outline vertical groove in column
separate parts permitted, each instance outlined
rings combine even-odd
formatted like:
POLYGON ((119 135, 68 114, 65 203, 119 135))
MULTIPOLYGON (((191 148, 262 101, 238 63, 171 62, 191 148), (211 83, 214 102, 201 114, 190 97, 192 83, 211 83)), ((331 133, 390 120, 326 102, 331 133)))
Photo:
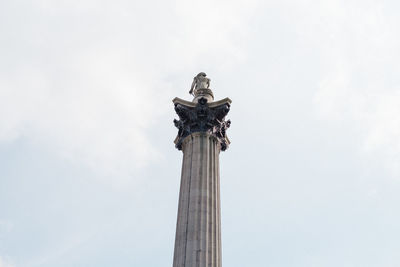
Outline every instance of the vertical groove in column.
POLYGON ((213 166, 213 208, 212 206, 213 210, 213 267, 216 266, 217 250, 216 251, 217 246, 216 239, 216 229, 217 225, 216 216, 216 200, 217 202, 216 181, 215 162, 215 150, 216 142, 214 139, 213 154, 213 159, 214 157, 213 166))
POLYGON ((213 190, 213 180, 212 163, 213 159, 212 152, 213 141, 214 140, 210 139, 209 151, 210 159, 210 163, 208 171, 210 179, 209 180, 209 191, 208 208, 208 212, 210 216, 210 218, 208 224, 208 237, 209 235, 208 260, 207 267, 208 267, 212 266, 213 248, 213 243, 212 245, 213 240, 212 229, 212 221, 213 223, 212 214, 212 210, 213 190))
POLYGON ((207 189, 208 175, 207 171, 208 159, 208 148, 209 138, 205 135, 201 134, 201 167, 200 165, 201 172, 200 179, 201 181, 199 190, 200 208, 200 228, 198 229, 199 237, 199 260, 198 267, 204 267, 207 260, 207 211, 207 189))
POLYGON ((210 149, 211 157, 211 163, 212 161, 210 168, 211 177, 210 190, 211 191, 210 208, 211 219, 210 225, 211 245, 211 250, 210 263, 209 267, 214 267, 215 265, 215 235, 214 231, 215 225, 215 204, 214 206, 215 200, 215 171, 214 173, 215 165, 215 158, 213 152, 215 148, 215 141, 213 138, 210 149))
POLYGON ((192 149, 191 168, 189 174, 190 175, 188 199, 188 216, 186 225, 187 233, 186 237, 184 241, 186 244, 185 254, 185 258, 184 262, 182 266, 192 266, 193 261, 194 257, 193 252, 195 249, 195 235, 194 237, 196 222, 196 199, 194 198, 196 195, 196 177, 198 177, 198 168, 194 162, 198 162, 198 153, 199 155, 198 146, 198 139, 192 136, 191 137, 192 149))
POLYGON ((202 266, 207 267, 208 265, 209 257, 208 253, 209 247, 209 236, 208 232, 209 226, 209 205, 208 207, 210 195, 209 189, 210 175, 209 171, 210 161, 210 145, 211 141, 209 137, 207 135, 205 136, 206 144, 204 147, 205 151, 204 152, 207 157, 206 163, 204 166, 205 178, 205 187, 203 193, 202 193, 204 198, 203 201, 204 208, 203 212, 205 217, 203 221, 203 226, 205 227, 201 230, 205 231, 203 233, 204 238, 203 243, 204 252, 203 250, 203 256, 205 259, 202 265, 202 266))
POLYGON ((193 136, 191 136, 190 145, 191 150, 190 151, 190 168, 188 171, 189 175, 187 183, 188 183, 187 189, 187 200, 186 217, 185 232, 186 237, 184 241, 185 250, 184 261, 183 259, 183 264, 185 264, 187 255, 188 238, 188 234, 189 228, 188 230, 190 212, 190 208, 191 190, 191 186, 193 173, 193 164, 194 144, 194 140, 193 136))
POLYGON ((215 193, 216 193, 215 188, 215 141, 216 140, 212 139, 212 146, 210 147, 210 151, 212 158, 212 165, 210 168, 210 173, 212 173, 211 189, 211 193, 212 197, 210 202, 211 218, 211 240, 212 238, 211 244, 212 248, 211 249, 211 259, 209 267, 214 267, 216 262, 215 259, 217 255, 215 250, 216 248, 216 242, 215 236, 216 238, 215 226, 216 228, 215 214, 216 210, 215 203, 216 198, 215 193))
POLYGON ((217 161, 218 163, 218 157, 219 145, 217 141, 216 142, 216 146, 214 147, 215 163, 214 161, 215 167, 214 165, 215 171, 215 247, 215 255, 216 253, 215 262, 215 266, 218 266, 219 258, 220 258, 220 254, 219 247, 220 249, 219 234, 219 228, 220 224, 219 217, 219 189, 218 185, 219 181, 219 171, 217 161))
POLYGON ((205 160, 204 149, 204 141, 205 141, 202 135, 201 134, 199 138, 200 142, 200 158, 199 173, 198 180, 199 178, 198 192, 197 213, 199 216, 197 222, 196 232, 197 236, 196 241, 197 245, 196 256, 196 265, 197 267, 201 267, 200 264, 202 261, 202 248, 203 250, 202 244, 203 238, 204 238, 202 233, 203 223, 204 214, 203 213, 203 197, 204 184, 203 186, 204 180, 204 172, 203 168, 205 160))
POLYGON ((186 186, 185 187, 185 192, 184 196, 182 200, 182 206, 183 204, 182 210, 183 214, 182 219, 180 226, 183 231, 184 239, 179 242, 181 245, 183 252, 182 259, 178 262, 183 266, 184 266, 186 259, 187 252, 188 230, 189 219, 190 203, 190 190, 192 174, 193 156, 193 138, 191 135, 190 140, 186 146, 189 146, 189 152, 185 149, 184 153, 187 154, 187 160, 190 161, 186 164, 190 168, 184 172, 186 174, 185 179, 186 186))
POLYGON ((202 137, 200 137, 202 136, 198 137, 199 143, 199 159, 198 163, 199 163, 198 169, 197 184, 196 197, 195 195, 196 201, 196 217, 197 215, 196 221, 196 225, 194 229, 195 233, 195 242, 196 246, 195 251, 195 265, 191 265, 196 267, 200 267, 201 253, 201 233, 202 211, 202 192, 202 188, 203 172, 202 165, 204 164, 203 145, 204 141, 202 137))
POLYGON ((220 204, 220 185, 219 166, 219 153, 220 149, 218 146, 216 153, 216 178, 217 188, 216 192, 217 198, 217 217, 216 221, 217 225, 217 253, 218 257, 216 265, 217 267, 221 267, 222 263, 221 246, 221 223, 220 204))
POLYGON ((194 138, 196 145, 196 172, 193 180, 192 181, 195 190, 193 190, 191 197, 193 199, 192 206, 191 210, 192 210, 193 215, 192 234, 191 232, 193 245, 192 252, 192 258, 191 260, 192 264, 187 266, 197 266, 199 246, 199 240, 200 234, 198 230, 199 228, 199 222, 201 215, 199 208, 201 199, 200 201, 201 193, 200 195, 201 182, 201 178, 202 172, 201 168, 203 155, 202 154, 202 141, 201 137, 197 136, 194 138))

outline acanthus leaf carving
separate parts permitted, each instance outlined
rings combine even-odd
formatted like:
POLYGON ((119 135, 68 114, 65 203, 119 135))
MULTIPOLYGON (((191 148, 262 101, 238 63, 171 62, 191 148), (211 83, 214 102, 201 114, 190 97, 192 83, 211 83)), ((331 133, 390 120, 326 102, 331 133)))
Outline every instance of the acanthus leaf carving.
POLYGON ((229 145, 229 141, 226 135, 226 130, 230 127, 231 121, 229 120, 225 121, 225 117, 228 113, 230 109, 230 103, 225 103, 215 107, 209 107, 206 98, 200 98, 196 106, 194 107, 188 106, 178 103, 175 104, 175 110, 180 119, 178 120, 174 119, 174 123, 178 130, 178 135, 176 143, 176 147, 180 150, 182 149, 182 143, 185 138, 191 134, 197 132, 206 132, 216 137, 221 145, 221 150, 223 151, 227 149, 229 145))

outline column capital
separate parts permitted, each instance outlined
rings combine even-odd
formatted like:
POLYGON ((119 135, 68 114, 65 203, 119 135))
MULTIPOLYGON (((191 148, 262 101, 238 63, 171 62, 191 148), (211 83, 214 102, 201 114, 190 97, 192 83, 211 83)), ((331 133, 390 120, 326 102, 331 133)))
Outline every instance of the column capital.
POLYGON ((203 97, 198 99, 197 103, 191 102, 177 98, 173 99, 173 101, 177 115, 179 116, 179 120, 174 119, 174 123, 178 130, 178 134, 174 142, 177 149, 182 150, 182 143, 185 138, 195 132, 204 132, 216 137, 221 146, 221 150, 223 151, 227 149, 230 143, 229 139, 226 135, 226 130, 230 127, 231 121, 229 120, 225 120, 225 117, 228 113, 230 109, 230 105, 232 101, 228 98, 223 99, 219 101, 208 103, 208 99, 203 97))

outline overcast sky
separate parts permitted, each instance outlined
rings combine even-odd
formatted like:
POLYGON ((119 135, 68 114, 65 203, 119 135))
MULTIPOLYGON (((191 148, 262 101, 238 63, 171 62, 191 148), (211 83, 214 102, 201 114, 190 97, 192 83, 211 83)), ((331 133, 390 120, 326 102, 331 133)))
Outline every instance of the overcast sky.
POLYGON ((244 0, 152 0, 148 1, 40 0, 3 0, 0 6, 0 267, 47 267, 172 266, 182 153, 174 148, 173 141, 178 131, 171 122, 176 118, 171 101, 175 96, 190 100, 189 90, 193 77, 200 71, 207 72, 216 100, 229 96, 233 101, 229 118, 233 122, 228 134, 232 142, 230 148, 221 154, 222 231, 223 265, 234 267, 400 267, 400 16, 400 2, 393 0, 288 0, 272 1, 244 0))

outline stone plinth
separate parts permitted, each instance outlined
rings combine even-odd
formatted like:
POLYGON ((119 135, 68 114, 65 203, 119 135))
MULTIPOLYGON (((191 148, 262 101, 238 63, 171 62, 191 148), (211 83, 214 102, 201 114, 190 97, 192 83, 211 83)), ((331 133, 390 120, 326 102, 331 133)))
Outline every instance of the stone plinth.
POLYGON ((214 100, 214 96, 212 90, 207 88, 204 88, 200 89, 196 89, 195 92, 195 96, 193 100, 193 102, 198 103, 198 100, 202 98, 206 98, 209 103, 213 101, 214 100))
POLYGON ((176 147, 183 152, 183 159, 177 223, 174 256, 173 267, 221 267, 221 234, 220 199, 219 152, 227 149, 230 142, 226 135, 226 130, 230 125, 230 121, 225 121, 225 116, 229 112, 231 100, 227 98, 220 101, 208 103, 208 98, 202 97, 195 102, 186 101, 178 98, 174 98, 175 109, 180 119, 174 121, 175 125, 179 130, 175 143, 176 147))

